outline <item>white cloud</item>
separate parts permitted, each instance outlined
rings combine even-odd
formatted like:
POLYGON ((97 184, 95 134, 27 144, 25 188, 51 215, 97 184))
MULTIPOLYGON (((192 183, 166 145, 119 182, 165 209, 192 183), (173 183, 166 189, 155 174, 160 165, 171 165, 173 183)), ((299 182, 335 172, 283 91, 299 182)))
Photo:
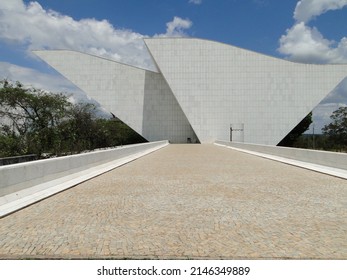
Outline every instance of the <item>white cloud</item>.
MULTIPOLYGON (((319 133, 319 132, 325 125, 330 123, 331 121, 330 117, 332 113, 340 107, 347 107, 347 77, 336 87, 336 89, 331 92, 319 105, 314 108, 313 113, 313 122, 315 126, 315 131, 319 133)), ((312 124, 311 126, 311 132, 312 130, 312 124)))
POLYGON ((337 45, 334 41, 326 40, 317 28, 308 26, 303 22, 295 24, 293 27, 287 30, 285 35, 280 38, 280 43, 279 52, 287 56, 290 60, 299 62, 312 63, 347 63, 347 39, 345 36, 337 45))
POLYGON ((280 37, 280 43, 279 52, 287 56, 288 59, 299 62, 314 63, 347 63, 347 37, 341 38, 339 42, 332 41, 325 38, 316 27, 312 27, 308 26, 308 22, 313 18, 322 14, 330 10, 334 10, 341 9, 347 5, 347 0, 302 0, 297 3, 294 13, 294 19, 296 19, 296 23, 291 28, 286 30, 286 34, 280 37))
POLYGON ((174 17, 174 19, 166 24, 167 28, 166 30, 166 34, 163 35, 167 37, 178 36, 186 36, 185 30, 191 28, 192 24, 192 22, 188 19, 183 19, 179 17, 174 17))
POLYGON ((336 110, 340 107, 346 107, 347 105, 346 103, 338 103, 334 102, 334 103, 321 104, 316 107, 313 111, 313 119, 312 117, 313 122, 309 128, 309 132, 312 132, 313 128, 313 124, 314 125, 315 133, 320 133, 322 128, 326 125, 330 123, 331 123, 331 121, 330 117, 335 110, 336 110))
MULTIPOLYGON (((36 0, 26 4, 21 0, 0 0, 0 42, 11 43, 14 47, 18 46, 27 50, 28 55, 36 59, 31 51, 37 49, 69 49, 89 53, 145 68, 154 69, 155 68, 142 39, 148 36, 125 29, 116 28, 106 20, 85 19, 77 20, 51 10, 45 10, 36 0)), ((92 101, 82 91, 58 74, 47 74, 31 69, 14 65, 9 63, 0 62, 0 79, 8 79, 14 81, 19 81, 26 85, 54 92, 60 92, 73 93, 74 101, 92 101)), ((175 17, 172 21, 167 23, 167 29, 165 34, 157 34, 153 36, 186 36, 185 31, 190 28, 192 24, 191 20, 175 17)))
POLYGON ((345 104, 346 107, 347 105, 347 76, 325 99, 320 103, 323 104, 333 104, 331 103, 345 104))
POLYGON ((297 2, 296 8, 294 12, 294 18, 299 22, 307 22, 314 18, 315 17, 320 15, 330 10, 337 10, 342 8, 347 5, 347 0, 302 0, 297 2))
POLYGON ((202 2, 202 0, 189 0, 189 3, 197 5, 200 5, 202 2))
MULTIPOLYGON (((308 22, 312 19, 328 11, 340 9, 347 5, 347 0, 300 0, 297 4, 294 14, 295 23, 291 28, 286 30, 286 34, 282 35, 279 41, 280 45, 278 51, 286 56, 289 60, 298 62, 323 64, 332 63, 347 63, 347 37, 341 38, 339 42, 332 41, 325 38, 321 32, 315 27, 308 26, 308 22)), ((330 123, 330 114, 340 106, 347 106, 347 78, 336 87, 313 111, 313 119, 317 133, 325 124, 330 123)))
POLYGON ((53 74, 42 73, 36 70, 30 68, 18 66, 10 63, 4 62, 0 62, 0 80, 6 79, 10 81, 18 81, 27 86, 36 88, 44 90, 55 93, 62 93, 66 94, 71 97, 71 101, 76 102, 91 102, 100 105, 96 101, 86 96, 84 92, 62 76, 58 74, 55 75, 53 74))
POLYGON ((24 67, 19 66, 4 62, 0 62, 0 80, 7 79, 11 81, 19 81, 23 84, 29 86, 57 93, 61 92, 66 93, 72 93, 78 95, 85 95, 83 92, 66 79, 59 75, 54 75, 50 74, 42 73, 36 70, 24 67))
MULTIPOLYGON (((86 19, 76 20, 71 17, 61 14, 51 10, 47 11, 36 1, 31 2, 27 5, 21 0, 1 0, 0 5, 0 41, 11 42, 26 47, 29 53, 35 49, 71 49, 109 58, 126 63, 150 69, 156 69, 143 42, 143 38, 148 36, 125 29, 115 28, 111 23, 106 20, 86 19)), ((185 36, 184 30, 188 29, 192 25, 191 21, 175 17, 172 22, 167 23, 167 33, 154 36, 185 36)))
POLYGON ((18 81, 27 86, 32 87, 46 91, 56 93, 61 93, 65 94, 69 96, 69 100, 74 103, 85 102, 95 104, 97 108, 97 113, 99 116, 108 117, 111 115, 107 110, 103 109, 97 101, 87 96, 83 91, 78 88, 73 84, 63 77, 58 74, 57 75, 44 73, 28 68, 19 66, 4 62, 0 62, 0 80, 6 79, 10 81, 18 81))
POLYGON ((7 10, 7 11, 11 10, 24 11, 25 9, 25 4, 20 0, 2 0, 0 4, 0 9, 3 10, 7 10))
POLYGON ((12 0, 1 1, 0 8, 0 39, 5 41, 23 45, 27 47, 28 51, 36 49, 69 49, 76 50, 102 56, 121 61, 138 65, 150 67, 151 63, 150 57, 146 52, 142 41, 143 35, 127 30, 114 28, 107 20, 99 21, 92 19, 84 19, 77 21, 72 18, 53 11, 47 11, 42 8, 38 2, 30 2, 27 6, 21 5, 22 1, 18 0, 13 1, 18 5, 8 5, 12 0))

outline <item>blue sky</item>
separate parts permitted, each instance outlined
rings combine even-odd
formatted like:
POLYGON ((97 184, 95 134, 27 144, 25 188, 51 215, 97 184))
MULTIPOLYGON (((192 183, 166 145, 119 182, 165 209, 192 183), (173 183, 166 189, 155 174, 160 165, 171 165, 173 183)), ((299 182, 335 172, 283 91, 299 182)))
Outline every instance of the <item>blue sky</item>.
MULTIPOLYGON (((154 68, 142 42, 142 37, 175 36, 187 36, 208 39, 234 45, 269 55, 294 61, 309 63, 347 63, 347 0, 172 0, 39 0, 35 1, 19 0, 0 0, 0 79, 7 78, 54 91, 70 91, 81 97, 82 93, 30 52, 35 49, 70 49, 82 51, 147 68, 154 68)), ((334 93, 320 104, 314 111, 315 122, 318 129, 327 122, 332 111, 339 106, 347 104, 347 80, 336 89, 334 93)))

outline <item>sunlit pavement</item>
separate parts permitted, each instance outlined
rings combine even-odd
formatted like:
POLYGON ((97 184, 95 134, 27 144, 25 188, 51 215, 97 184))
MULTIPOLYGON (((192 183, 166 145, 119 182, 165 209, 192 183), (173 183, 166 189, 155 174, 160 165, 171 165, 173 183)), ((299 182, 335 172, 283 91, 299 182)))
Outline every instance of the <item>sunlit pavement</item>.
POLYGON ((341 179, 212 145, 192 145, 172 145, 88 181, 8 216, 0 220, 0 258, 74 258, 189 259, 312 259, 347 259, 347 180, 341 179))

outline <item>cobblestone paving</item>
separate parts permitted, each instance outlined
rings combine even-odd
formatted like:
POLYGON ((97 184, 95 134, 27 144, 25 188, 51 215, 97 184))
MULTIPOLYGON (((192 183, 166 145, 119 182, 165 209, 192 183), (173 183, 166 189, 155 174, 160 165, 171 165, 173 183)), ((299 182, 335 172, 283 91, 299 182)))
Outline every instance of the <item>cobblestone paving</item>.
POLYGON ((259 259, 290 258, 347 259, 347 181, 223 148, 212 145, 171 145, 165 148, 15 213, 0 220, 0 258, 137 258, 182 259, 191 258, 259 259))

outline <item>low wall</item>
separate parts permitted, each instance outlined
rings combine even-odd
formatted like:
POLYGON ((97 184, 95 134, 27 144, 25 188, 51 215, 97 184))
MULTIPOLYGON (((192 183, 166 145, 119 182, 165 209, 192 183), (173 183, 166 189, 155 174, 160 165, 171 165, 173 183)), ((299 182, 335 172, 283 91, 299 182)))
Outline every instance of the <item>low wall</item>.
POLYGON ((322 151, 304 149, 290 148, 274 146, 270 146, 253 144, 249 144, 233 142, 223 141, 218 140, 214 143, 218 144, 251 151, 261 153, 272 155, 305 162, 336 168, 341 169, 347 170, 347 153, 341 153, 322 151))
POLYGON ((161 141, 155 142, 123 146, 112 149, 101 150, 87 153, 35 161, 4 166, 0 166, 0 197, 29 188, 33 186, 53 180, 102 164, 126 157, 138 153, 155 148, 159 148, 167 145, 169 141, 161 141))

